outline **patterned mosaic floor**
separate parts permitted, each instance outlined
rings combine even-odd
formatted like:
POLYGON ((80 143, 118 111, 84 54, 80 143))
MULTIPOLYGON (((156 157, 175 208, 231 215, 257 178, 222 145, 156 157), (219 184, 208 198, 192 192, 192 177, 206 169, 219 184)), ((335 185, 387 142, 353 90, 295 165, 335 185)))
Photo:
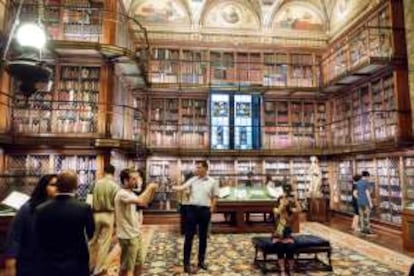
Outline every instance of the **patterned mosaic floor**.
MULTIPOLYGON (((303 223, 301 232, 314 234, 329 239, 333 247, 332 258, 334 272, 324 272, 294 273, 296 275, 406 275, 410 265, 414 262, 412 258, 377 245, 363 239, 328 227, 317 223, 303 223)), ((252 265, 254 250, 249 239, 256 234, 214 234, 209 240, 208 256, 206 261, 209 265, 208 273, 199 271, 198 275, 261 275, 260 271, 252 265)), ((182 259, 183 237, 167 227, 153 226, 145 226, 143 236, 145 241, 144 248, 146 259, 144 266, 145 270, 144 275, 182 275, 182 259)), ((116 244, 107 259, 111 264, 109 275, 118 275, 119 253, 119 248, 116 244)), ((195 263, 198 242, 196 239, 193 248, 193 259, 195 263)), ((266 275, 278 275, 270 273, 266 275)))

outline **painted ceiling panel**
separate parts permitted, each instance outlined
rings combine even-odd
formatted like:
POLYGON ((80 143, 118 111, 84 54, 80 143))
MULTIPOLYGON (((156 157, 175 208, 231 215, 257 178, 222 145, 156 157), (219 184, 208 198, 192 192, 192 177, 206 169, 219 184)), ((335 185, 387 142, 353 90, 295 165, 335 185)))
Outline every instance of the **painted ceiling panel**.
POLYGON ((332 34, 335 33, 347 24, 353 20, 357 17, 363 12, 364 12, 378 4, 381 1, 375 0, 338 0, 332 11, 332 17, 330 21, 330 30, 332 34))
POLYGON ((148 33, 166 33, 170 35, 176 32, 189 31, 197 33, 201 30, 210 28, 214 32, 218 30, 219 34, 231 33, 238 28, 241 32, 246 31, 246 35, 255 34, 259 31, 264 34, 273 34, 281 32, 289 36, 295 37, 298 33, 319 36, 331 36, 337 33, 364 10, 370 7, 367 3, 378 3, 379 0, 122 0, 130 15, 135 17, 142 25, 149 26, 148 33))
POLYGON ((172 23, 185 24, 191 24, 191 21, 184 5, 180 1, 168 0, 159 0, 155 1, 151 0, 137 1, 139 3, 134 3, 133 8, 134 9, 132 15, 138 20, 143 23, 156 24, 168 24, 172 23))
POLYGON ((284 29, 289 29, 299 31, 316 31, 320 32, 324 31, 324 23, 321 15, 316 9, 304 4, 301 5, 294 3, 289 4, 282 6, 278 12, 275 15, 272 26, 273 26, 273 30, 281 28, 284 29))
POLYGON ((260 24, 259 19, 255 13, 255 12, 250 9, 244 5, 234 1, 235 2, 220 2, 212 7, 208 10, 202 23, 204 27, 230 28, 251 29, 260 29, 260 24))
POLYGON ((352 10, 352 6, 356 2, 352 0, 338 0, 335 5, 332 12, 331 27, 331 28, 335 28, 335 26, 338 26, 343 24, 347 16, 349 16, 352 10))

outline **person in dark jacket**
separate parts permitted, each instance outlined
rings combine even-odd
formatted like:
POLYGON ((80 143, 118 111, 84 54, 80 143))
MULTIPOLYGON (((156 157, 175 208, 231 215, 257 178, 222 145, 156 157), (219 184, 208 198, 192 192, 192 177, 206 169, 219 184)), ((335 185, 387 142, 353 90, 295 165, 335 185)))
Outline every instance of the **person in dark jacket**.
POLYGON ((94 223, 93 214, 90 206, 76 199, 74 193, 77 187, 77 176, 75 172, 71 171, 66 171, 59 174, 57 184, 58 192, 55 198, 38 206, 35 212, 35 231, 37 238, 38 256, 37 254, 38 263, 37 267, 38 271, 38 275, 47 276, 89 276, 89 261, 88 242, 93 236, 95 228, 94 223))
POLYGON ((9 232, 5 254, 6 258, 5 263, 5 275, 28 276, 35 275, 34 268, 35 264, 33 256, 35 255, 35 242, 33 224, 34 210, 38 205, 55 196, 56 190, 57 175, 51 174, 42 176, 33 191, 29 200, 20 208, 15 217, 9 232))

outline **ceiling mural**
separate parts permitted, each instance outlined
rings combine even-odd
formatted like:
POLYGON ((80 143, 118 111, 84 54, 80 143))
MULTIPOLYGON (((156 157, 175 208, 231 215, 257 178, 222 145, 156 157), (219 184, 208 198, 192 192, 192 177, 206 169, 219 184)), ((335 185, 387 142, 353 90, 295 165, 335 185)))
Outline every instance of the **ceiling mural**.
POLYGON ((249 29, 260 29, 260 23, 258 18, 253 11, 242 5, 237 2, 224 2, 214 6, 209 10, 205 16, 203 24, 206 27, 234 28, 249 29))
POLYGON ((338 0, 335 5, 332 13, 330 24, 330 31, 333 33, 337 32, 339 29, 349 23, 353 19, 361 14, 361 12, 371 8, 380 2, 376 0, 338 0))
MULTIPOLYGON (((159 38, 164 35, 170 39, 175 36, 186 34, 189 39, 204 39, 205 35, 192 35, 198 33, 202 34, 202 30, 209 29, 209 36, 217 35, 222 37, 212 41, 220 41, 226 33, 231 34, 238 30, 237 34, 249 36, 269 33, 271 36, 279 32, 288 37, 297 37, 298 33, 313 38, 327 38, 339 33, 346 25, 367 10, 376 5, 381 0, 121 0, 127 10, 129 6, 129 14, 134 17, 144 26, 148 26, 148 34, 155 33, 159 38)), ((268 42, 266 35, 263 40, 268 42)))
POLYGON ((351 11, 351 5, 352 0, 338 0, 335 6, 332 14, 331 25, 332 26, 342 25, 347 18, 351 11))
POLYGON ((317 31, 321 32, 324 31, 324 25, 321 18, 314 10, 310 8, 305 5, 299 5, 286 5, 281 8, 276 14, 273 21, 273 29, 278 29, 278 28, 295 30, 302 31, 317 31))
POLYGON ((133 12, 133 16, 138 20, 144 22, 150 23, 165 24, 173 23, 190 24, 189 18, 185 8, 179 1, 169 0, 159 0, 155 1, 147 0, 143 1, 136 6, 133 12))

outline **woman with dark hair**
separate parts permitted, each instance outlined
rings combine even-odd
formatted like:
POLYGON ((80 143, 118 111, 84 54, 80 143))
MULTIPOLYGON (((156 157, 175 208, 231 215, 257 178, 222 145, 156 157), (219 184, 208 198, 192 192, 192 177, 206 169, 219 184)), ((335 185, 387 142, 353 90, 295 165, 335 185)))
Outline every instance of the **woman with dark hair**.
POLYGON ((278 259, 278 265, 280 269, 281 275, 286 275, 286 265, 288 268, 289 272, 293 272, 294 268, 294 252, 295 246, 292 234, 293 217, 294 213, 300 211, 300 205, 296 198, 288 197, 287 195, 283 195, 277 199, 277 207, 274 208, 275 224, 275 229, 272 235, 272 242, 277 251, 278 259))
POLYGON ((55 196, 56 192, 57 175, 52 174, 42 176, 34 189, 29 200, 20 208, 15 217, 10 230, 6 250, 6 275, 11 275, 24 276, 35 275, 34 269, 35 263, 35 253, 33 221, 34 221, 34 212, 37 206, 55 196))

